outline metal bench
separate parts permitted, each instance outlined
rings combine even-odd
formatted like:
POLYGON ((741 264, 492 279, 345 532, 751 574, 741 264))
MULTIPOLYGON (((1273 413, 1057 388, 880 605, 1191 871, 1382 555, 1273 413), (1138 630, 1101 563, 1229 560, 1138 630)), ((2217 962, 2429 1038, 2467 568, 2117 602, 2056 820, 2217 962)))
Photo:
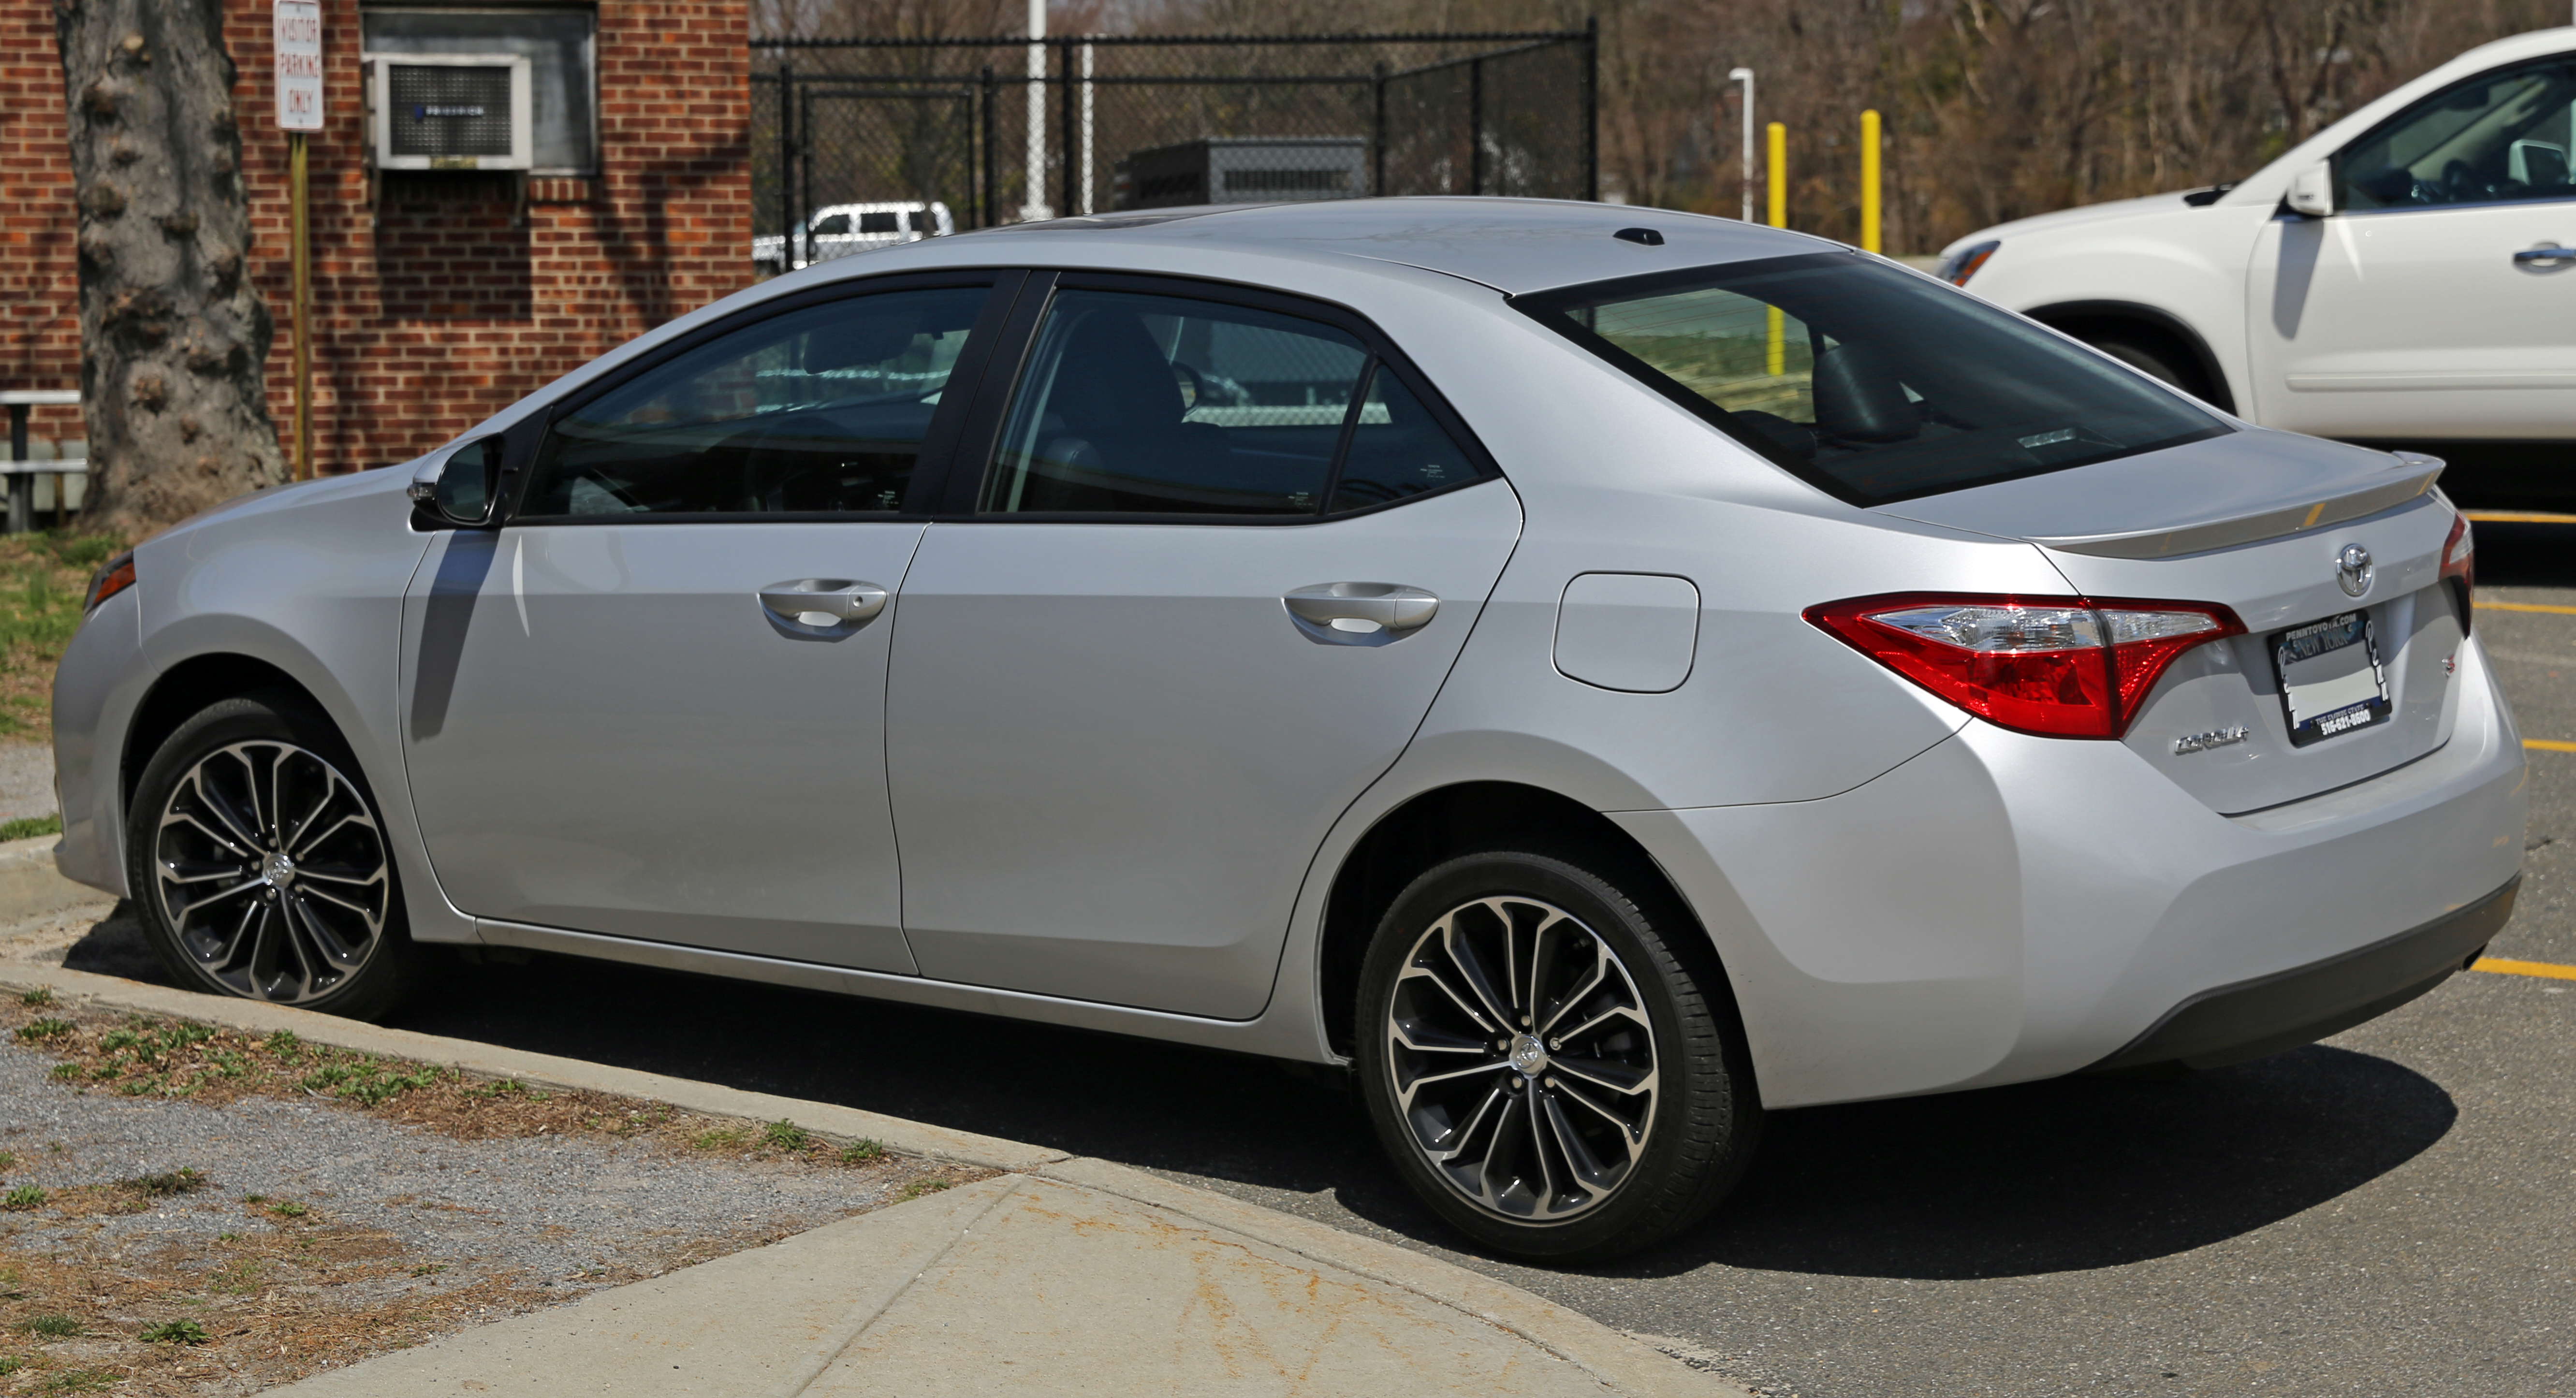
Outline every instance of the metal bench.
POLYGON ((78 405, 82 399, 78 390, 0 390, 0 405, 6 405, 10 419, 10 460, 0 464, 0 474, 8 477, 7 533, 26 533, 34 527, 34 480, 37 475, 55 475, 55 523, 59 529, 68 518, 66 475, 87 475, 85 458, 38 461, 30 460, 29 419, 33 405, 78 405))

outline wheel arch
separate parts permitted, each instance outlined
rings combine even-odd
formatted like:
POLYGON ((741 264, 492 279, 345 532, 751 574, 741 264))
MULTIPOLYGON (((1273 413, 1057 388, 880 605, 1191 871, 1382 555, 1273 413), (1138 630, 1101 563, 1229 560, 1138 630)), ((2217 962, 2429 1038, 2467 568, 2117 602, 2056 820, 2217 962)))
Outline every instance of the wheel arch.
POLYGON ((329 710, 309 687, 272 662, 236 652, 219 651, 195 655, 176 663, 156 677, 136 707, 126 729, 119 755, 118 790, 121 811, 130 811, 142 772, 167 739, 190 717, 216 701, 262 692, 284 692, 293 694, 329 717, 329 710))
POLYGON ((1517 844, 1533 852, 1583 857, 1623 883, 1623 892, 1664 905, 1656 910, 1686 920, 1688 946, 1706 951, 1702 972, 1725 978, 1712 940, 1675 882, 1635 837, 1597 810, 1548 788, 1514 781, 1478 780, 1440 786, 1416 794, 1380 816, 1340 862, 1326 899, 1316 970, 1322 1028, 1331 1050, 1348 1058, 1354 1050, 1356 999, 1365 950, 1388 906, 1413 878, 1442 860, 1470 851, 1517 844))
POLYGON ((2094 336, 2114 329, 2144 334, 2180 350, 2183 358, 2200 372, 2205 400, 2231 414, 2237 412, 2233 391, 2224 367, 2204 337, 2183 318, 2161 308, 2128 301, 2090 299, 2060 302, 2029 308, 2024 315, 2090 344, 2094 336))

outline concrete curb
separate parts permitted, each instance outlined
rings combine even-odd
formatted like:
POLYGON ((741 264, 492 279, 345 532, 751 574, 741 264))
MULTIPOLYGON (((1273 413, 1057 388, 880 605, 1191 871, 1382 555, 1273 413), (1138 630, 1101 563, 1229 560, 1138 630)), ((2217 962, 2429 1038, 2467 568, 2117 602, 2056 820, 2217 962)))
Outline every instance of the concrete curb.
POLYGON ((47 835, 0 843, 0 925, 29 920, 86 903, 107 900, 113 896, 70 880, 58 873, 53 855, 60 836, 47 835))
POLYGON ((311 1043, 432 1063, 491 1078, 510 1078, 548 1088, 596 1091, 659 1101, 706 1115, 766 1122, 787 1119, 823 1135, 843 1140, 871 1139, 901 1154, 1008 1171, 1025 1171, 1067 1159, 1067 1153, 835 1105, 741 1090, 651 1073, 400 1030, 289 1007, 194 993, 57 967, 0 963, 0 986, 21 991, 41 986, 64 998, 85 1000, 117 1009, 166 1015, 255 1032, 291 1031, 311 1043))
POLYGON ((366 1024, 299 1009, 175 990, 59 967, 0 963, 0 986, 15 991, 46 987, 60 997, 116 1009, 173 1016, 257 1032, 288 1030, 313 1043, 454 1067, 467 1072, 571 1090, 591 1090, 650 1099, 709 1115, 760 1121, 789 1119, 829 1137, 873 1139, 900 1153, 1046 1178, 1111 1194, 1215 1231, 1232 1233, 1411 1293, 1504 1330, 1582 1369, 1613 1392, 1647 1398, 1749 1398, 1746 1390, 1533 1293, 1433 1257, 1103 1160, 850 1108, 366 1024))

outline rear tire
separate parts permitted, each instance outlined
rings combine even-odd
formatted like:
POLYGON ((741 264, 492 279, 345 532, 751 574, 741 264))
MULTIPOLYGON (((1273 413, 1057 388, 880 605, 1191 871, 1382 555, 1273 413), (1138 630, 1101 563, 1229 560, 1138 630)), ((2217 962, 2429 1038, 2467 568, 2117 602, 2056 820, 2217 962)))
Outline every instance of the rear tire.
POLYGON ((418 966, 378 808, 349 749, 329 721, 296 696, 267 694, 219 700, 183 722, 150 759, 138 784, 126 834, 129 886, 148 940, 171 976, 190 989, 372 1020, 391 1010, 418 980, 418 966))
POLYGON ((1749 1162, 1762 1122, 1724 979, 1684 913, 1643 886, 1632 893, 1588 865, 1545 854, 1502 849, 1453 858, 1422 874, 1394 900, 1366 953, 1359 982, 1357 1070, 1368 1115, 1397 1170, 1430 1208, 1489 1249, 1525 1258, 1565 1262, 1603 1259, 1660 1242, 1699 1222, 1725 1197, 1749 1162))

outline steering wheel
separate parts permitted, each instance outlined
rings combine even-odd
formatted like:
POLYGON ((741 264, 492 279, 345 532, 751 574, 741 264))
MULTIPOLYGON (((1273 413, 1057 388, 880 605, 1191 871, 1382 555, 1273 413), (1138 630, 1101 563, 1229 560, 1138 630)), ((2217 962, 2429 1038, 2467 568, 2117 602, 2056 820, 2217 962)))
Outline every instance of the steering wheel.
POLYGON ((2493 193, 2479 179, 2473 167, 2463 159, 2454 158, 2445 164, 2441 181, 2446 202, 2480 202, 2493 193))

